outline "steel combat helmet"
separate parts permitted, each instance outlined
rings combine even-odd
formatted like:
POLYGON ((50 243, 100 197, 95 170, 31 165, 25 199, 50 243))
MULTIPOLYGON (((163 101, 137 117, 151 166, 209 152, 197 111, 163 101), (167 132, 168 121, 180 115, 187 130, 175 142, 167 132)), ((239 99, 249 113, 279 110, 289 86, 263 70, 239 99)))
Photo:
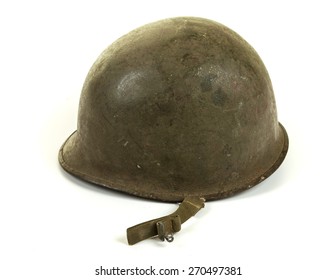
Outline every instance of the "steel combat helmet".
MULTIPOLYGON (((288 150, 288 139, 285 129, 278 121, 275 101, 271 82, 267 70, 255 50, 235 32, 216 22, 200 18, 183 17, 163 20, 143 26, 120 38, 106 49, 93 65, 84 83, 80 100, 77 130, 68 138, 59 151, 59 162, 66 171, 84 180, 119 191, 146 198, 163 201, 179 202, 191 197, 191 205, 195 205, 195 198, 210 200, 224 198, 250 188, 271 175, 280 166, 288 150)), ((158 234, 162 227, 155 222, 156 229, 152 234, 158 234)))

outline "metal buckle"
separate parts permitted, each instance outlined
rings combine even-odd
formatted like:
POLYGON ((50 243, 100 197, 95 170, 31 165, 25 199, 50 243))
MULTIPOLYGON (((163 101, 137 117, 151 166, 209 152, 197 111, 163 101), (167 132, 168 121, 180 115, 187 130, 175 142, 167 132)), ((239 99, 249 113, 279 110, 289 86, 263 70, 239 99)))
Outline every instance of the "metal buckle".
POLYGON ((174 238, 173 234, 181 230, 181 219, 179 215, 174 215, 172 216, 168 216, 161 220, 156 223, 156 225, 158 236, 162 241, 173 242, 174 238))

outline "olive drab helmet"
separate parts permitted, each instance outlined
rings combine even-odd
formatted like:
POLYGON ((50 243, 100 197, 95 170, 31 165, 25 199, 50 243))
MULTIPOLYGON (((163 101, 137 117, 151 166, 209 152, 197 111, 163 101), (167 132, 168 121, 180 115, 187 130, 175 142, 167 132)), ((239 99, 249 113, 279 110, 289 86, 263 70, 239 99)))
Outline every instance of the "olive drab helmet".
MULTIPOLYGON (((104 51, 91 68, 84 84, 80 100, 77 130, 66 141, 59 151, 59 162, 66 171, 84 180, 119 191, 146 198, 164 201, 179 202, 189 197, 210 200, 224 198, 252 187, 271 175, 280 166, 288 150, 288 139, 285 129, 278 121, 275 101, 272 86, 267 70, 255 50, 235 32, 216 22, 204 19, 184 17, 163 20, 140 27, 117 40, 104 51)), ((157 235, 164 225, 157 225, 157 235)))

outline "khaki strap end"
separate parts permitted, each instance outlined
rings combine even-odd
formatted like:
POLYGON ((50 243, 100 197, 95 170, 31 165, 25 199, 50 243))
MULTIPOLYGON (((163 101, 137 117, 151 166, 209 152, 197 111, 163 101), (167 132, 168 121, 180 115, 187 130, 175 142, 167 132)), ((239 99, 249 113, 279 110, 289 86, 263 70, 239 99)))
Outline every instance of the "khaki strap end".
POLYGON ((195 197, 186 197, 183 201, 179 206, 179 208, 174 212, 172 214, 148 221, 134 226, 127 229, 127 237, 129 245, 133 245, 143 240, 153 237, 158 236, 162 241, 166 241, 171 242, 174 240, 173 234, 181 230, 181 224, 183 223, 196 214, 200 209, 204 207, 205 198, 195 197))

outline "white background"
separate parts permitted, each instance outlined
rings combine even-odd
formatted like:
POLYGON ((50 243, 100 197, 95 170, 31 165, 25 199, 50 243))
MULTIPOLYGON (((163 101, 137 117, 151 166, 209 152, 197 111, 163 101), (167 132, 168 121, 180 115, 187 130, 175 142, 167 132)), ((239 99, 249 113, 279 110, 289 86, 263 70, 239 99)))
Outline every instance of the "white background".
MULTIPOLYGON (((231 279, 336 279, 335 178, 335 151, 336 31, 335 8, 332 1, 175 1, 0 1, 0 119, 1 123, 0 240, 0 279, 132 279, 124 276, 104 277, 93 275, 98 267, 146 268, 152 265, 157 268, 178 268, 187 272, 189 266, 241 266, 243 276, 225 277, 231 279), (76 129, 77 109, 82 85, 88 71, 99 54, 112 42, 132 29, 153 21, 174 16, 200 16, 221 22, 236 31, 254 47, 262 58, 271 76, 277 101, 279 119, 287 129, 290 140, 290 149, 284 163, 274 175, 260 185, 238 196, 206 204, 206 208, 185 224, 171 244, 149 239, 132 247, 126 244, 125 229, 134 224, 172 212, 176 209, 176 205, 143 200, 96 187, 73 178, 60 168, 57 159, 58 150, 68 135, 76 129)), ((221 279, 214 276, 187 276, 191 278, 221 279)), ((186 277, 166 276, 157 279, 182 279, 186 277)))

